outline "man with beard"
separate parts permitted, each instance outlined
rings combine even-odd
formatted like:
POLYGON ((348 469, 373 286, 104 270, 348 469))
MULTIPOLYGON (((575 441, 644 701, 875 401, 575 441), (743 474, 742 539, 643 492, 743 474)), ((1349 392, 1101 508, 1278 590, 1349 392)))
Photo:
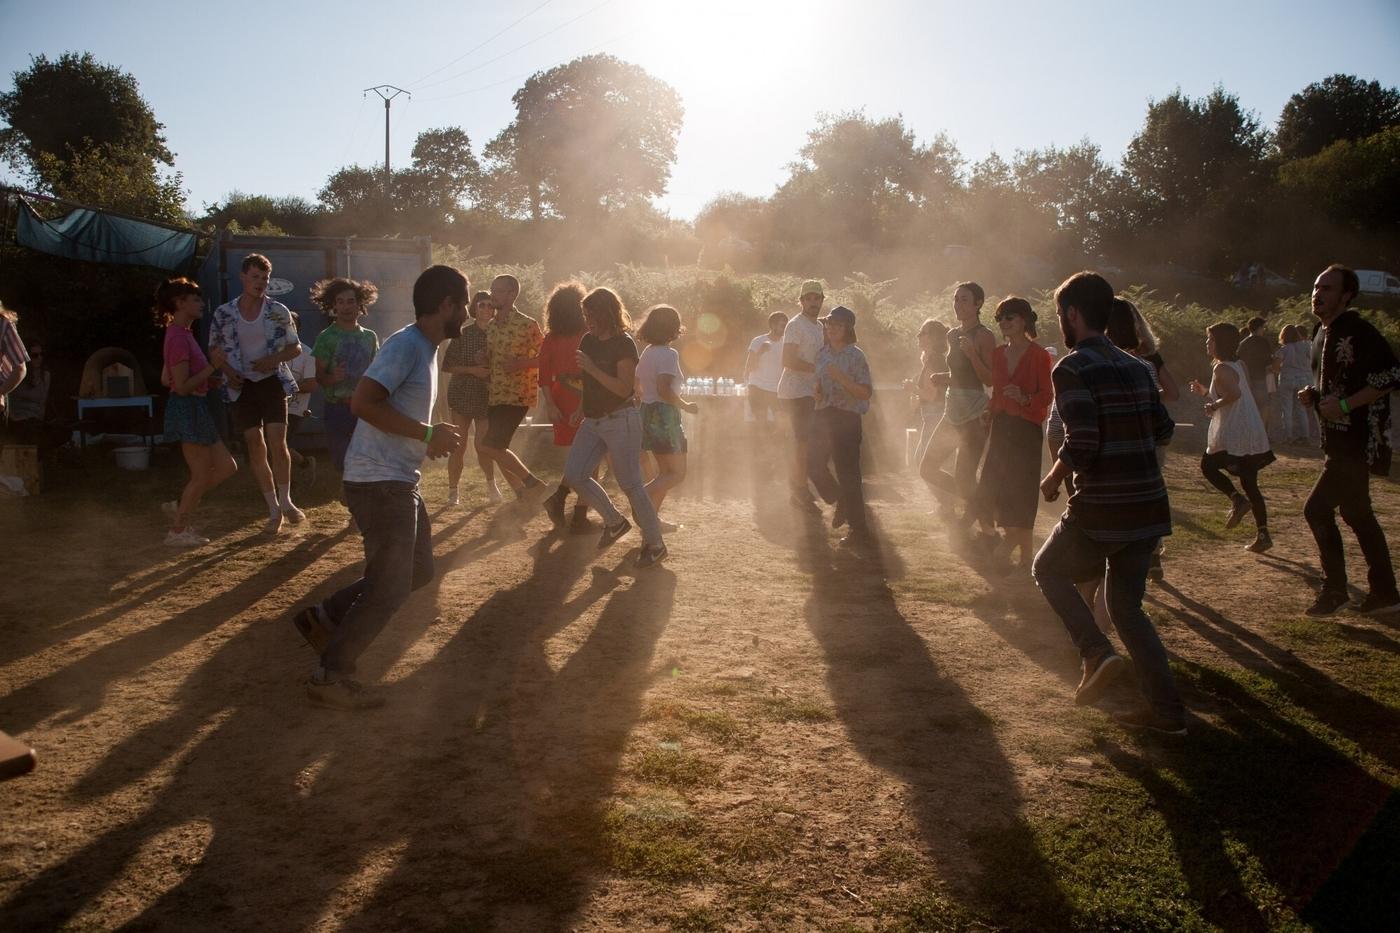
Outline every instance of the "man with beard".
POLYGON ((1124 667, 1075 585, 1102 577, 1107 566, 1107 601, 1113 622, 1132 658, 1147 707, 1113 715, 1124 726, 1183 736, 1186 731, 1184 710, 1169 669, 1166 651, 1141 605, 1152 555, 1160 538, 1171 533, 1170 505, 1155 450, 1170 440, 1175 426, 1161 401, 1149 364, 1115 347, 1104 335, 1115 295, 1110 283, 1094 272, 1081 272, 1064 281, 1054 295, 1067 353, 1053 369, 1052 381, 1066 436, 1054 464, 1040 485, 1046 501, 1055 501, 1065 476, 1073 471, 1074 489, 1064 514, 1034 559, 1032 573, 1045 598, 1061 619, 1082 657, 1082 678, 1075 695, 1077 705, 1093 704, 1124 667))
POLYGON ((346 502, 363 535, 365 558, 364 576, 317 605, 300 609, 293 622, 321 659, 306 691, 315 704, 343 709, 360 709, 383 705, 381 695, 352 679, 358 658, 412 592, 433 578, 431 526, 418 486, 422 459, 447 457, 461 441, 451 422, 430 423, 437 387, 436 348, 442 341, 459 336, 467 315, 468 280, 462 273, 448 266, 433 266, 420 275, 413 288, 415 321, 388 338, 356 386, 350 404, 358 421, 345 458, 344 489, 346 502))
POLYGON ((1320 320, 1313 339, 1314 385, 1298 391, 1298 401, 1317 410, 1325 458, 1322 472, 1304 507, 1304 514, 1317 542, 1324 578, 1317 601, 1305 612, 1312 616, 1328 616, 1349 602, 1343 542, 1335 517, 1337 510, 1355 534, 1368 567, 1369 595, 1355 607, 1358 612, 1376 615, 1400 612, 1400 596, 1385 536, 1369 497, 1369 475, 1387 476, 1391 462, 1392 413, 1388 395, 1400 385, 1400 364, 1385 337, 1349 306, 1360 288, 1356 272, 1335 263, 1317 277, 1312 294, 1312 313, 1320 320))

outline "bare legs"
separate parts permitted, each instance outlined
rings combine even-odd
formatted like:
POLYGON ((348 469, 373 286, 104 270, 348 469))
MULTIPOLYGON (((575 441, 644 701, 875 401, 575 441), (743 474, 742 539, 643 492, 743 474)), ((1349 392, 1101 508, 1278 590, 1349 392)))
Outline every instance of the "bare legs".
POLYGON ((687 454, 683 453, 669 454, 653 453, 658 469, 657 475, 646 484, 646 492, 658 513, 668 492, 683 482, 686 475, 687 454))
POLYGON ((183 531, 188 525, 190 517, 199 504, 203 495, 233 475, 237 470, 236 463, 223 443, 218 441, 212 445, 182 443, 181 448, 191 475, 180 497, 172 528, 176 532, 183 531))

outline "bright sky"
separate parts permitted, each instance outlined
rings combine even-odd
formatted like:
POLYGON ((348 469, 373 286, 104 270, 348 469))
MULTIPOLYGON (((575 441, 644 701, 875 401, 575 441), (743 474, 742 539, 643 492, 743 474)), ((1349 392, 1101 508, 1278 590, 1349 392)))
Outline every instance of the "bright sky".
POLYGON ((922 141, 946 130, 969 159, 1089 137, 1115 160, 1141 124, 1147 102, 1179 88, 1196 98, 1220 83, 1271 126, 1292 92, 1339 71, 1400 86, 1400 4, 1393 0, 1335 0, 1325 6, 1293 0, 1234 2, 944 2, 937 0, 571 0, 323 2, 245 0, 217 5, 155 0, 0 0, 0 70, 5 88, 33 54, 83 50, 133 73, 166 131, 194 209, 234 191, 313 198, 328 175, 341 165, 383 163, 383 105, 360 89, 387 82, 415 92, 392 105, 393 163, 406 163, 416 133, 434 127, 461 125, 479 150, 514 116, 510 97, 530 74, 599 50, 640 65, 678 90, 687 107, 677 163, 662 208, 687 219, 721 190, 768 196, 783 179, 819 112, 863 109, 872 118, 900 113, 922 141))

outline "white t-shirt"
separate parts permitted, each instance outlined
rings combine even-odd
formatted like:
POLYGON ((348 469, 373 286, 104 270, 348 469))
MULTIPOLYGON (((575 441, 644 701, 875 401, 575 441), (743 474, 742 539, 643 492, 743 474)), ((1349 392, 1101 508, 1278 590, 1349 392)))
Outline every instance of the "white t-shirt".
POLYGON ((235 315, 237 334, 243 358, 250 371, 240 373, 245 381, 256 382, 275 374, 271 372, 258 372, 251 369, 252 363, 266 355, 267 344, 263 318, 260 313, 253 321, 247 321, 240 313, 235 315))
MULTIPOLYGON (((796 347, 798 358, 814 365, 824 341, 823 325, 800 312, 790 320, 785 329, 783 341, 783 354, 789 345, 796 347)), ((815 372, 801 372, 784 368, 778 387, 778 396, 783 399, 792 399, 815 396, 816 382, 815 372)))
POLYGON ((748 385, 772 392, 777 392, 783 369, 782 363, 783 343, 781 338, 774 340, 766 333, 754 338, 748 348, 750 354, 754 354, 757 362, 749 372, 748 385), (767 347, 760 356, 759 351, 765 346, 767 347))
MULTIPOLYGON (((315 379, 316 373, 316 361, 312 354, 311 349, 302 344, 300 355, 288 363, 294 377, 299 385, 306 381, 315 379)), ((306 414, 310 403, 311 395, 310 391, 300 391, 288 401, 288 415, 301 416, 306 414)))
POLYGON ((672 389, 678 396, 681 391, 682 376, 679 354, 673 347, 661 345, 648 345, 641 354, 636 367, 636 379, 641 388, 641 400, 642 404, 663 401, 658 391, 658 377, 664 374, 673 375, 672 389))

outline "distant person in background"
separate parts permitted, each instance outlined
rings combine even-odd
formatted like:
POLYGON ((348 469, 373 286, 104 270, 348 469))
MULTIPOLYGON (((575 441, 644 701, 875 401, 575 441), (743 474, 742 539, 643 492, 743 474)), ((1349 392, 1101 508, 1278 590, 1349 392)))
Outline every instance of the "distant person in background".
MULTIPOLYGON (((678 311, 670 306, 661 304, 651 307, 638 330, 638 336, 645 345, 636 367, 636 378, 640 393, 643 450, 650 452, 656 459, 658 473, 646 486, 646 492, 658 514, 669 491, 682 484, 686 475, 688 445, 681 421, 681 412, 697 413, 698 405, 681 397, 679 393, 684 380, 678 352, 670 345, 684 332, 678 311)), ((680 529, 678 525, 661 521, 662 532, 668 533, 680 529)))
POLYGON ((789 320, 785 327, 782 348, 783 371, 778 388, 779 404, 787 410, 792 433, 794 457, 790 473, 790 501, 794 507, 811 512, 819 512, 809 487, 808 472, 808 456, 815 406, 816 377, 815 366, 818 354, 824 342, 823 328, 818 319, 824 300, 824 287, 818 280, 807 280, 801 287, 799 298, 801 311, 789 320))
MULTIPOLYGON (((582 373, 577 361, 577 350, 586 330, 582 304, 586 291, 580 283, 572 281, 556 285, 546 303, 546 330, 540 352, 539 389, 541 409, 552 422, 554 446, 566 448, 572 446, 577 430, 574 414, 582 402, 582 373)), ((567 496, 571 490, 562 478, 556 491, 545 500, 544 507, 556 529, 563 530, 566 524, 567 496)), ((587 502, 577 494, 570 527, 571 532, 587 532, 593 528, 587 517, 587 502)))
POLYGON ((378 290, 374 283, 340 277, 317 282, 311 287, 310 297, 332 321, 320 331, 311 352, 316 362, 316 380, 322 392, 324 428, 331 464, 338 473, 343 471, 345 455, 357 422, 350 404, 356 384, 377 354, 379 343, 376 333, 359 323, 378 299, 378 290))
MULTIPOLYGON (((309 411, 312 392, 319 388, 316 376, 317 365, 312 349, 303 343, 301 353, 288 364, 297 383, 298 391, 288 402, 288 450, 294 468, 300 475, 301 488, 314 485, 318 466, 313 455, 303 454, 293 446, 291 442, 309 411)), ((294 325, 300 335, 300 322, 298 313, 292 310, 291 315, 294 325)))
POLYGON ((247 255, 240 265, 241 296, 215 309, 209 334, 209 347, 222 350, 226 392, 233 405, 232 413, 235 430, 242 435, 248 452, 249 467, 269 509, 265 532, 275 535, 285 518, 295 524, 305 520, 305 513, 292 502, 290 487, 291 461, 287 445, 287 400, 296 393, 296 382, 287 363, 301 353, 301 345, 287 308, 266 295, 273 265, 266 257, 256 253, 247 255))
POLYGON ((934 432, 920 466, 920 474, 938 499, 945 519, 958 532, 969 529, 974 520, 980 522, 985 533, 992 533, 992 523, 983 506, 976 501, 977 477, 986 441, 987 428, 982 416, 987 408, 988 398, 986 388, 992 381, 991 356, 998 342, 989 329, 980 322, 979 315, 986 296, 983 288, 975 282, 963 282, 955 288, 953 309, 959 326, 949 331, 945 371, 933 376, 948 385, 944 413, 934 432), (956 454, 954 475, 943 472, 942 463, 956 454), (965 503, 964 516, 957 516, 954 503, 958 497, 965 503))
POLYGON ((1064 477, 1073 470, 1076 483, 1065 512, 1032 563, 1034 579, 1082 656, 1082 677, 1074 697, 1078 705, 1094 704, 1124 668, 1122 660, 1099 627, 1075 583, 1101 577, 1107 568, 1107 600, 1115 627, 1130 653, 1147 708, 1113 714, 1123 725, 1176 735, 1186 734, 1184 710, 1159 636, 1142 608, 1148 568, 1158 538, 1171 532, 1170 502, 1154 450, 1175 428, 1146 365, 1110 344, 1104 333, 1115 299, 1111 285, 1095 272, 1080 272, 1061 283, 1054 295, 1066 352, 1051 373, 1067 437, 1054 465, 1040 483, 1046 501, 1057 499, 1064 477))
POLYGON ((1305 504, 1304 514, 1317 542, 1324 577, 1322 589, 1307 615, 1328 616, 1349 602, 1343 542, 1336 521, 1337 510, 1354 533, 1368 566, 1369 594, 1355 609, 1366 614, 1400 613, 1400 597, 1386 537, 1374 511, 1369 494, 1369 475, 1387 476, 1390 469, 1395 422, 1389 395, 1400 387, 1400 364, 1392 347, 1376 328, 1349 307, 1359 291, 1358 275, 1349 268, 1335 263, 1316 278, 1312 294, 1312 312, 1320 321, 1312 342, 1316 382, 1298 393, 1300 401, 1318 411, 1324 460, 1322 472, 1305 504))
POLYGON ((989 513, 1006 534, 992 556, 999 565, 1009 563, 1012 553, 1019 550, 1021 568, 1028 573, 1034 556, 1032 538, 1038 503, 1043 423, 1053 396, 1050 354, 1035 341, 1037 315, 1027 300, 1013 296, 997 304, 995 320, 1005 340, 992 353, 992 393, 988 408, 990 421, 986 458, 979 481, 978 494, 983 501, 980 511, 989 513))
POLYGON ((447 397, 452 419, 463 441, 448 457, 448 506, 454 506, 460 503, 459 484, 464 465, 468 434, 472 434, 478 462, 484 476, 488 502, 499 503, 502 497, 494 477, 494 460, 484 451, 483 436, 488 427, 489 372, 486 329, 494 318, 496 311, 490 293, 478 290, 472 297, 469 309, 471 320, 463 327, 459 336, 451 339, 442 359, 441 370, 450 376, 447 397))
POLYGON ((876 545, 870 532, 863 494, 863 481, 861 469, 862 417, 868 410, 873 392, 873 384, 867 359, 857 344, 856 317, 852 309, 838 305, 822 320, 826 333, 826 343, 819 352, 816 369, 817 383, 816 407, 808 469, 812 482, 824 500, 835 505, 832 528, 848 526, 849 532, 838 544, 859 553, 872 553, 876 545), (827 462, 834 464, 836 477, 832 478, 827 462))
POLYGON ((788 320, 787 315, 779 311, 768 315, 768 332, 757 336, 750 342, 745 359, 742 377, 748 388, 748 410, 754 421, 762 425, 776 417, 778 388, 783 372, 783 336, 788 320))
POLYGON ((526 413, 537 402, 539 355, 544 335, 535 319, 518 310, 514 304, 520 293, 520 284, 514 276, 500 275, 491 282, 491 294, 498 313, 487 329, 489 374, 488 399, 488 430, 481 450, 498 466, 519 498, 528 492, 545 489, 545 484, 527 468, 509 446, 526 413))
POLYGON ((930 318, 923 322, 917 336, 920 353, 920 371, 917 379, 905 381, 905 388, 909 392, 920 422, 918 441, 911 463, 917 468, 922 462, 937 426, 943 415, 947 384, 946 377, 935 378, 936 374, 943 372, 948 351, 948 327, 940 321, 930 318))
POLYGON ((1252 396, 1256 407, 1267 429, 1270 419, 1270 398, 1268 390, 1268 379, 1273 362, 1274 346, 1265 334, 1266 321, 1261 317, 1255 316, 1248 321, 1247 334, 1240 340, 1238 353, 1239 361, 1245 367, 1248 378, 1248 389, 1252 396))
POLYGON ((1238 330, 1233 324, 1218 322, 1207 329, 1207 351, 1214 362, 1211 383, 1208 387, 1193 379, 1189 386, 1192 392, 1207 399, 1204 409, 1210 417, 1206 451, 1201 460, 1201 472, 1210 484, 1227 496, 1232 504, 1225 523, 1228 530, 1238 525, 1247 509, 1252 509, 1257 531, 1255 541, 1246 548, 1259 554, 1272 548, 1265 502, 1258 485, 1258 472, 1274 460, 1262 418, 1248 389, 1246 368, 1238 358, 1238 349, 1242 344, 1238 330), (1238 475, 1244 494, 1237 491, 1225 471, 1238 475))
POLYGON ((437 347, 445 340, 458 336, 467 316, 469 281, 456 269, 439 265, 425 270, 413 284, 414 322, 390 336, 355 388, 352 404, 359 421, 346 456, 344 486, 350 510, 362 534, 365 557, 363 576, 319 603, 301 608, 292 621, 320 660, 305 689, 312 703, 346 711, 382 706, 383 695, 354 679, 358 660, 413 591, 429 583, 434 575, 431 523, 419 488, 422 458, 444 458, 461 442, 452 423, 431 423, 437 388, 437 347))
POLYGON ((171 547, 198 547, 210 542, 195 530, 190 521, 204 494, 235 474, 238 466, 221 439, 208 404, 209 381, 225 363, 224 352, 216 344, 207 358, 192 331, 193 322, 203 316, 205 306, 199 286, 187 278, 173 278, 161 283, 155 294, 155 312, 165 327, 163 347, 163 369, 168 370, 170 391, 165 410, 163 432, 179 441, 190 476, 173 511, 172 523, 164 541, 171 547))
POLYGON ((642 445, 641 413, 633 403, 636 383, 637 350, 629 331, 631 322, 620 299, 608 288, 595 288, 584 298, 583 307, 588 332, 581 340, 576 359, 583 373, 582 406, 573 416, 580 426, 565 463, 565 481, 600 514, 605 524, 598 546, 605 549, 627 533, 631 527, 593 476, 605 455, 610 456, 616 480, 627 498, 644 540, 637 562, 639 567, 651 567, 668 557, 657 514, 643 483, 640 461, 642 445))
POLYGON ((60 425, 50 424, 47 416, 52 374, 46 363, 42 342, 35 341, 28 348, 27 354, 29 358, 24 379, 13 389, 8 398, 9 428, 10 436, 20 443, 38 445, 42 450, 62 445, 68 430, 60 425))
POLYGON ((0 422, 8 419, 8 397, 25 378, 30 360, 29 356, 15 326, 18 317, 0 305, 0 422))
POLYGON ((1298 325, 1288 324, 1281 329, 1275 359, 1279 368, 1279 384, 1278 393, 1281 444, 1306 444, 1311 442, 1313 433, 1310 409, 1299 401, 1297 394, 1311 383, 1312 342, 1307 340, 1302 328, 1298 325))

